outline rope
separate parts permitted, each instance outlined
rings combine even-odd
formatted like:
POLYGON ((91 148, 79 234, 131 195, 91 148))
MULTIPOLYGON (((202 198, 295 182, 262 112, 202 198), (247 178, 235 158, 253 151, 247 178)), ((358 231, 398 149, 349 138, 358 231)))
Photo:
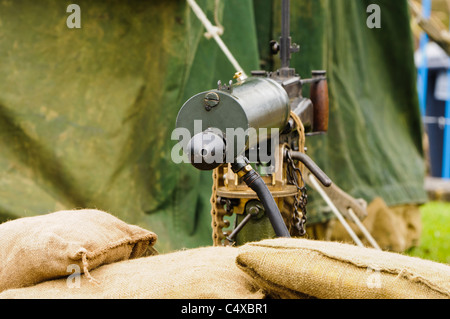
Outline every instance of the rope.
POLYGON ((247 76, 237 61, 227 47, 220 37, 223 32, 223 26, 222 28, 215 26, 213 26, 206 16, 202 10, 194 0, 187 0, 188 3, 197 17, 203 24, 207 31, 207 37, 211 37, 215 40, 219 47, 228 59, 233 66, 237 72, 242 72, 241 78, 243 79, 247 78, 247 76))
POLYGON ((91 282, 98 285, 100 282, 91 276, 91 275, 88 269, 89 265, 87 259, 87 250, 83 248, 81 248, 78 252, 81 256, 83 267, 83 271, 85 275, 89 280, 89 282, 91 282))

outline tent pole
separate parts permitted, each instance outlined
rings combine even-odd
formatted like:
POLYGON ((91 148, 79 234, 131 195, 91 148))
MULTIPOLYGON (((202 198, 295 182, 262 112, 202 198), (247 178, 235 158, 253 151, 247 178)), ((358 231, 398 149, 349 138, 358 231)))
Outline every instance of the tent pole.
POLYGON ((365 247, 359 238, 351 228, 337 208, 325 192, 321 187, 316 179, 312 174, 308 174, 308 177, 315 189, 321 196, 344 227, 353 240, 358 246, 363 247, 365 247))

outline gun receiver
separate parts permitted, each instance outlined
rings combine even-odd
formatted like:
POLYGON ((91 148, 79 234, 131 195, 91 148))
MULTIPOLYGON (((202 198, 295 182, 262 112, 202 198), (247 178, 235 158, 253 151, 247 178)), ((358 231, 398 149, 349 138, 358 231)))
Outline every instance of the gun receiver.
POLYGON ((331 181, 304 152, 304 148, 299 141, 300 137, 293 116, 299 117, 304 129, 304 134, 325 133, 328 129, 328 89, 325 71, 313 71, 311 79, 302 79, 290 65, 291 54, 299 51, 299 46, 291 43, 289 24, 289 0, 282 0, 282 30, 279 42, 270 41, 273 54, 280 54, 281 68, 274 72, 253 71, 250 78, 244 78, 237 72, 235 76, 236 82, 230 81, 228 85, 223 85, 219 80, 217 88, 197 94, 185 102, 178 114, 176 122, 177 128, 186 128, 193 137, 188 141, 179 141, 192 165, 201 170, 213 170, 214 183, 212 198, 213 236, 215 245, 221 245, 226 241, 239 244, 249 241, 276 236, 288 237, 292 234, 304 235, 304 224, 306 220, 306 190, 297 161, 305 164, 325 186, 329 186, 331 181), (230 223, 224 217, 236 214, 234 231, 222 232, 230 223), (303 86, 310 84, 310 98, 302 96, 303 86), (285 201, 294 198, 294 204, 289 209, 285 201))

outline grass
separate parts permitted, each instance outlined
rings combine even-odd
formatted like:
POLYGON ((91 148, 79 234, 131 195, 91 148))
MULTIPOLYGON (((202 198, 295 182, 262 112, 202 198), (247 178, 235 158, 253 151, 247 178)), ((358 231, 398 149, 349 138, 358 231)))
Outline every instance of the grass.
POLYGON ((450 264, 450 203, 446 202, 430 202, 421 207, 422 221, 422 232, 420 245, 407 251, 408 255, 444 263, 450 264))

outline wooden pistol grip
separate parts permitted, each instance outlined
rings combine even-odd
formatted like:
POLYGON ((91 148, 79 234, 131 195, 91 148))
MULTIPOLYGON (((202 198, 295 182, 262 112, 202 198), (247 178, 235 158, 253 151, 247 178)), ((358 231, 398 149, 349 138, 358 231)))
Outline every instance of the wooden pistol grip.
MULTIPOLYGON (((313 104, 314 114, 313 132, 328 132, 329 109, 329 105, 328 86, 326 78, 323 78, 318 81, 311 83, 310 90, 310 98, 313 104)), ((324 77, 324 73, 316 74, 313 73, 313 77, 319 76, 324 77)))

